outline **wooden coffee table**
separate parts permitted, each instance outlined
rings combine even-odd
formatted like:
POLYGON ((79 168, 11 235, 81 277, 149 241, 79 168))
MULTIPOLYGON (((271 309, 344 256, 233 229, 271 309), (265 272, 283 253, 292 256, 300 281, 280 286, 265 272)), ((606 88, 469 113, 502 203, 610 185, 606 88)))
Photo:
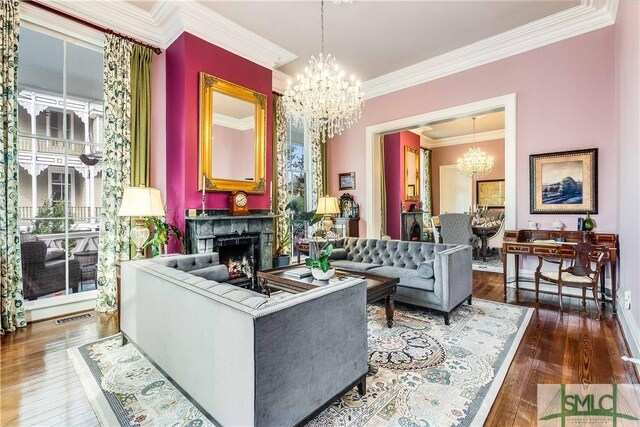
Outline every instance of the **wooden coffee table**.
MULTIPOLYGON (((319 281, 310 276, 299 278, 285 275, 285 271, 297 268, 304 267, 304 263, 284 267, 257 272, 259 284, 264 294, 270 295, 271 290, 279 290, 291 293, 299 293, 314 289, 320 286, 332 286, 326 281, 319 281)), ((395 308, 394 299, 399 279, 376 275, 363 272, 355 272, 337 269, 334 277, 361 278, 366 281, 367 289, 367 304, 384 298, 387 324, 390 329, 393 324, 394 312, 395 308)))

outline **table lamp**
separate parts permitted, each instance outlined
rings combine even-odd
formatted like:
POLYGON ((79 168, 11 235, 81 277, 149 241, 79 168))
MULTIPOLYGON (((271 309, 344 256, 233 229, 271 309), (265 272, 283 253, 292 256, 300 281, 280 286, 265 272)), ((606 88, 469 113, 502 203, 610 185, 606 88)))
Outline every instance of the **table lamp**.
POLYGON ((141 186, 139 187, 129 187, 124 189, 122 203, 118 213, 120 217, 135 217, 135 225, 130 232, 130 237, 136 248, 136 254, 133 259, 139 259, 144 258, 143 253, 143 246, 147 240, 150 234, 149 228, 145 226, 145 217, 154 216, 164 216, 165 212, 159 189, 141 186))
POLYGON ((326 232, 330 231, 333 226, 333 222, 331 218, 331 215, 340 213, 339 206, 337 197, 325 196, 319 198, 316 211, 316 214, 325 215, 321 223, 321 228, 326 232))

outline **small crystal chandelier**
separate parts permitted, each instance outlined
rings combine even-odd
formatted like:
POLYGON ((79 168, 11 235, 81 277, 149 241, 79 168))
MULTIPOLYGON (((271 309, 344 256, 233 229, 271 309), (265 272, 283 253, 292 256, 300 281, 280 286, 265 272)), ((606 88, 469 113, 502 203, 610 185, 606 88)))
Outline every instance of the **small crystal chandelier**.
POLYGON ((348 128, 360 118, 364 96, 359 83, 352 75, 350 80, 344 79, 345 72, 339 69, 334 57, 330 54, 324 55, 324 1, 321 1, 321 54, 311 57, 303 75, 298 75, 297 80, 294 85, 290 80, 284 95, 284 106, 293 117, 294 125, 306 125, 307 131, 324 142, 324 130, 328 138, 338 135, 348 128))
MULTIPOLYGON (((458 160, 457 167, 458 171, 464 175, 474 178, 484 177, 492 171, 494 163, 493 159, 485 154, 479 147, 471 147, 463 157, 458 160)), ((476 144, 476 138, 475 123, 476 117, 473 117, 473 143, 476 144)))

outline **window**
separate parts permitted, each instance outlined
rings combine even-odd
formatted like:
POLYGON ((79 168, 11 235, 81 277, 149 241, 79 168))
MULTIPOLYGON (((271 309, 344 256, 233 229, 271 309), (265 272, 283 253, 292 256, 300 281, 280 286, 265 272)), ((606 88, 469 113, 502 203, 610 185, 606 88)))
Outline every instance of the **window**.
POLYGON ((309 148, 308 139, 303 128, 294 125, 292 120, 288 120, 287 129, 287 150, 286 173, 286 185, 288 196, 288 201, 294 200, 298 201, 298 208, 305 211, 310 210, 309 206, 310 192, 307 176, 309 176, 309 148))
POLYGON ((101 48, 26 23, 21 29, 18 67, 19 185, 19 199, 23 257, 30 257, 30 262, 23 267, 24 296, 27 301, 42 300, 63 302, 70 294, 74 294, 96 290, 99 218, 101 198, 101 166, 103 111, 103 56, 101 48), (47 255, 39 260, 44 247, 47 255))
POLYGON ((63 168, 53 167, 49 167, 49 199, 52 203, 66 201, 72 204, 75 199, 75 189, 73 177, 71 173, 67 173, 67 187, 65 190, 64 177, 65 173, 63 168), (66 198, 65 194, 70 196, 66 198))

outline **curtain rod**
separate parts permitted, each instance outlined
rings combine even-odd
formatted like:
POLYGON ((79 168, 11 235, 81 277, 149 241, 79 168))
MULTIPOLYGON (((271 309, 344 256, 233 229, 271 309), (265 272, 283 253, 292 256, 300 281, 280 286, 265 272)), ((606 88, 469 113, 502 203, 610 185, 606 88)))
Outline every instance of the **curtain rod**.
POLYGON ((34 0, 23 0, 23 2, 34 6, 54 14, 96 30, 108 34, 112 34, 137 44, 150 48, 154 53, 158 54, 163 53, 161 49, 157 47, 141 41, 129 36, 118 33, 108 28, 103 27, 97 24, 90 22, 78 17, 54 8, 34 0))

